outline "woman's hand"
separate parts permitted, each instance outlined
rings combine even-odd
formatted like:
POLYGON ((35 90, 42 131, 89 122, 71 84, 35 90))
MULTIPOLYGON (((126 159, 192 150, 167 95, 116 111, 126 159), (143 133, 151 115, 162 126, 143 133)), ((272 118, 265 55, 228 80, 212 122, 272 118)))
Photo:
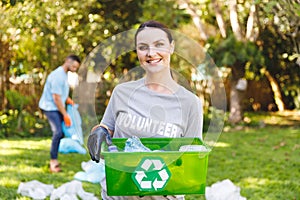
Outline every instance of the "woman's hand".
POLYGON ((98 125, 92 129, 90 134, 88 138, 88 144, 87 144, 89 152, 90 155, 92 160, 98 163, 100 159, 101 147, 102 143, 105 141, 108 146, 112 145, 112 141, 108 129, 98 125))

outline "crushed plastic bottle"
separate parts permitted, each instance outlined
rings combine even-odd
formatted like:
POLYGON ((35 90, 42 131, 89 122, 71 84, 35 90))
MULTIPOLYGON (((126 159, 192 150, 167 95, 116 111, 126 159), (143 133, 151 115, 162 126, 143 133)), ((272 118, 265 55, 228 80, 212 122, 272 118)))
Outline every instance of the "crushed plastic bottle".
POLYGON ((124 152, 150 152, 151 150, 142 144, 142 143, 138 137, 134 136, 132 138, 128 138, 125 144, 124 152))

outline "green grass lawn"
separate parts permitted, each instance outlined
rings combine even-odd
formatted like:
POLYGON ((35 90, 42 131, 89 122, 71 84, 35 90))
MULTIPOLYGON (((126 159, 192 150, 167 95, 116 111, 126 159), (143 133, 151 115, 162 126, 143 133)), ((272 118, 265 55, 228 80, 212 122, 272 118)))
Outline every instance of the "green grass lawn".
MULTIPOLYGON (((283 115, 277 114, 257 114, 253 115, 248 115, 248 122, 242 127, 224 127, 224 132, 220 137, 217 144, 212 151, 209 157, 209 162, 207 180, 207 185, 209 186, 214 183, 226 179, 230 179, 233 183, 241 188, 241 195, 250 200, 258 200, 262 199, 267 200, 293 200, 300 199, 300 119, 294 114, 283 115)), ((90 160, 88 155, 72 154, 60 154, 59 159, 62 164, 63 172, 56 174, 52 174, 48 172, 49 158, 50 138, 39 138, 17 139, 12 138, 0 140, 0 199, 14 199, 25 200, 30 198, 22 197, 16 193, 19 183, 35 180, 48 184, 53 184, 56 188, 65 183, 72 180, 76 172, 81 171, 81 162, 90 160)), ((100 200, 100 185, 84 182, 83 185, 85 191, 94 193, 100 200)), ((206 199, 200 195, 187 195, 186 199, 191 200, 206 199)))

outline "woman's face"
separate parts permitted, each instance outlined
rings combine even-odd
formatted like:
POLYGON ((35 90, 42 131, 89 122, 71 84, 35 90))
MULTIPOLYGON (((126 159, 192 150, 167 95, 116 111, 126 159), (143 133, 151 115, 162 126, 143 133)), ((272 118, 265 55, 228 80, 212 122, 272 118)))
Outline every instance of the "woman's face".
POLYGON ((170 43, 166 33, 162 29, 156 28, 147 27, 137 34, 136 41, 136 49, 139 61, 142 67, 148 72, 152 73, 159 72, 163 70, 168 69, 169 71, 170 65, 170 57, 174 50, 174 42, 170 43))

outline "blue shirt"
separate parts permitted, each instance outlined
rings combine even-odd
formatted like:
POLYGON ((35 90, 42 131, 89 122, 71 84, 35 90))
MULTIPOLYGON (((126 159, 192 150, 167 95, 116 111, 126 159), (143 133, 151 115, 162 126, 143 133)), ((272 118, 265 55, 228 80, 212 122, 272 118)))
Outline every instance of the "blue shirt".
POLYGON ((51 72, 47 78, 43 91, 42 95, 39 102, 39 108, 46 111, 57 111, 58 109, 55 103, 53 98, 53 94, 55 94, 60 95, 62 102, 64 106, 67 98, 68 98, 69 90, 68 79, 67 74, 64 70, 62 66, 58 67, 58 68, 51 72))

